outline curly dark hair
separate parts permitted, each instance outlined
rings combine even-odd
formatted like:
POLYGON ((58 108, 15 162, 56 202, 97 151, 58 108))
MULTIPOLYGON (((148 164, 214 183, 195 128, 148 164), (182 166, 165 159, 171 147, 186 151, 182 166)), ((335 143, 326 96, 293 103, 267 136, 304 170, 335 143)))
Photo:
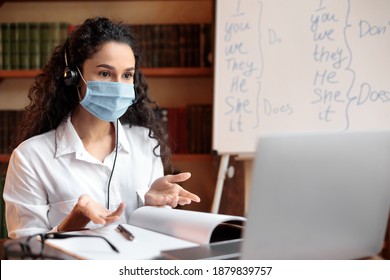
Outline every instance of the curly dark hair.
POLYGON ((52 55, 43 68, 42 73, 36 76, 34 84, 30 89, 28 96, 30 103, 26 108, 23 120, 18 128, 13 148, 29 138, 57 128, 64 118, 78 106, 79 98, 76 86, 66 86, 64 82, 65 56, 69 67, 82 69, 85 60, 90 58, 101 49, 102 45, 108 42, 116 42, 128 44, 133 51, 135 58, 135 65, 134 82, 137 102, 130 107, 121 118, 121 122, 125 124, 141 126, 149 128, 149 137, 156 139, 158 143, 154 150, 155 156, 161 156, 164 167, 165 173, 172 173, 171 154, 168 143, 168 136, 155 112, 158 107, 156 102, 151 99, 148 94, 148 87, 144 76, 140 70, 141 56, 137 46, 135 34, 131 25, 101 17, 95 18, 87 19, 70 34, 64 44, 55 48, 52 55), (160 155, 156 152, 160 146, 160 155))

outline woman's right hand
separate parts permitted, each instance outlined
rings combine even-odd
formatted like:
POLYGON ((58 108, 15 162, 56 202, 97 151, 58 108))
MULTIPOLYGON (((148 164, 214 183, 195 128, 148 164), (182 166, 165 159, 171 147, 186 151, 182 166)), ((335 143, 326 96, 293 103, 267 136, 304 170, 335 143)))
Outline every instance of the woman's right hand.
POLYGON ((119 204, 118 208, 114 211, 111 211, 99 203, 94 200, 88 195, 81 195, 79 198, 77 203, 70 214, 66 217, 64 221, 57 227, 58 231, 64 231, 77 230, 83 228, 91 221, 96 224, 106 225, 115 222, 119 220, 126 206, 123 202, 119 204))
POLYGON ((90 196, 86 195, 81 195, 77 203, 80 211, 84 216, 90 219, 93 223, 98 224, 104 225, 112 223, 119 220, 120 216, 123 212, 125 208, 125 204, 122 202, 115 211, 111 211, 99 203, 93 200, 90 196))

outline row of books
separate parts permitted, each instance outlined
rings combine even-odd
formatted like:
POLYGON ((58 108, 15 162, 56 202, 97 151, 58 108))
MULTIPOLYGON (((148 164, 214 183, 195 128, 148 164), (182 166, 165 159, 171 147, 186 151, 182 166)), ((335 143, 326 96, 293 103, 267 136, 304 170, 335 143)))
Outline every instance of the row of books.
MULTIPOLYGON (((208 104, 191 104, 184 107, 178 107, 160 108, 157 113, 163 122, 166 129, 169 135, 171 148, 173 153, 211 153, 211 136, 212 106, 208 104)), ((15 135, 17 126, 21 119, 24 112, 24 110, 0 110, 0 154, 6 154, 11 152, 10 147, 15 135)))
POLYGON ((0 110, 0 154, 6 154, 11 152, 10 147, 14 139, 14 138, 16 131, 17 126, 23 114, 24 110, 0 110))
POLYGON ((138 38, 139 47, 143 54, 144 60, 143 67, 207 67, 211 66, 212 36, 212 28, 211 24, 150 24, 148 25, 135 25, 133 26, 138 38))
POLYGON ((169 135, 171 151, 175 154, 198 153, 205 154, 211 152, 212 110, 211 105, 203 104, 194 104, 178 108, 174 107, 164 108, 159 109, 158 113, 169 135))
POLYGON ((54 48, 65 41, 68 33, 68 28, 72 25, 62 22, 8 22, 6 23, 1 23, 0 42, 0 70, 40 69, 51 54, 54 48))
MULTIPOLYGON (((207 67, 211 66, 212 37, 212 29, 211 24, 149 24, 147 25, 135 25, 133 26, 138 38, 138 43, 144 59, 142 67, 207 67)), ((40 69, 44 64, 52 52, 54 48, 65 41, 70 31, 74 30, 75 26, 64 22, 10 22, 6 23, 0 23, 1 27, 0 38, 0 70, 40 69)))

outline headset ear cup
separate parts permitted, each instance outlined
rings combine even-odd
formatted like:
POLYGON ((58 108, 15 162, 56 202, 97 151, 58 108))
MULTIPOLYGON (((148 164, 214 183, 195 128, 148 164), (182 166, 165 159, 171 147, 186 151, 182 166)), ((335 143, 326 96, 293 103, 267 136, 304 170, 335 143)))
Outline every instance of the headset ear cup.
POLYGON ((76 86, 78 85, 79 77, 77 71, 72 70, 68 67, 66 65, 64 72, 64 82, 66 86, 76 86))

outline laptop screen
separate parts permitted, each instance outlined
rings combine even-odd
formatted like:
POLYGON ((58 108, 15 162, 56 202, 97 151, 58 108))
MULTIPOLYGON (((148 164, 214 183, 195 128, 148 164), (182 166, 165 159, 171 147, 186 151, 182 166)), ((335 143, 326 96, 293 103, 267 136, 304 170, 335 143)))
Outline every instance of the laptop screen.
POLYGON ((382 248, 390 208, 390 131, 358 131, 354 132, 270 134, 260 138, 254 164, 247 218, 242 247, 242 259, 359 259, 377 254, 382 248))

